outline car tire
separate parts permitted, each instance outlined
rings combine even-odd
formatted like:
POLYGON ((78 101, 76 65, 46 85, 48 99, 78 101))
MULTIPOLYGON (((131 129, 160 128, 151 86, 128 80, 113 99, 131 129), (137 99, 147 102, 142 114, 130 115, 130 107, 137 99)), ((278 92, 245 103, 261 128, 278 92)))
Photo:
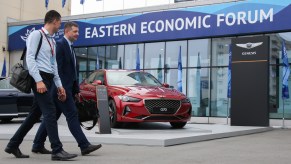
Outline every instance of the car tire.
POLYGON ((117 128, 121 127, 122 123, 118 122, 117 119, 117 114, 116 105, 114 101, 115 100, 110 99, 112 100, 109 100, 109 110, 110 114, 111 128, 117 128))
POLYGON ((1 122, 6 123, 10 122, 13 118, 3 118, 2 117, 1 122))
POLYGON ((177 129, 182 128, 188 123, 186 122, 170 122, 170 123, 172 127, 173 128, 177 129))

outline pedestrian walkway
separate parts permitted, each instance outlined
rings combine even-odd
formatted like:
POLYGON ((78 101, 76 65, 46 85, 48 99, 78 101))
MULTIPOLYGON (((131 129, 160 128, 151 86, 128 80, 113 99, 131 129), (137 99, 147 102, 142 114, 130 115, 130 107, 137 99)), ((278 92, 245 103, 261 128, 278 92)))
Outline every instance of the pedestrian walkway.
MULTIPOLYGON (((169 146, 215 139, 244 135, 272 130, 272 128, 268 127, 257 127, 239 126, 235 126, 216 124, 198 124, 190 123, 186 125, 183 129, 172 129, 169 123, 144 123, 142 124, 129 124, 123 128, 117 129, 112 129, 112 134, 98 134, 98 126, 89 131, 83 130, 89 141, 96 143, 108 144, 129 145, 161 146, 169 146)), ((4 124, 0 124, 0 139, 10 139, 20 125, 21 121, 13 121, 12 123, 4 124)), ((68 141, 69 142, 75 141, 68 128, 65 119, 62 117, 59 121, 59 135, 62 141, 64 142, 68 141)), ((33 128, 26 137, 25 140, 33 140, 39 125, 38 122, 33 128)))

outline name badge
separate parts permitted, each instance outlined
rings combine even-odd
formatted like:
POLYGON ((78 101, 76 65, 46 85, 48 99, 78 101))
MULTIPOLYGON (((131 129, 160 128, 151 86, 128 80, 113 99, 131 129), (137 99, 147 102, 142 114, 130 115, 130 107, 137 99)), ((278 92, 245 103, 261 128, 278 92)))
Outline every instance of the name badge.
POLYGON ((54 61, 55 62, 53 57, 50 57, 51 66, 52 65, 54 65, 54 61))

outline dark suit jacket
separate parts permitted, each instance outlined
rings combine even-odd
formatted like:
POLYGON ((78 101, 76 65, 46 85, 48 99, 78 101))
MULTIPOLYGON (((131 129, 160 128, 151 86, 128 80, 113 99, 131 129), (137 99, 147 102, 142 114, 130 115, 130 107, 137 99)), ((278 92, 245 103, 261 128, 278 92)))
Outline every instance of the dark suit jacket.
MULTIPOLYGON (((58 71, 62 84, 66 91, 67 92, 71 92, 72 94, 73 95, 80 92, 79 89, 79 85, 75 72, 75 70, 77 74, 77 66, 75 66, 73 55, 71 53, 70 46, 65 38, 64 37, 62 38, 56 42, 56 58, 58 66, 58 71)), ((75 55, 75 59, 77 60, 76 57, 75 55)))

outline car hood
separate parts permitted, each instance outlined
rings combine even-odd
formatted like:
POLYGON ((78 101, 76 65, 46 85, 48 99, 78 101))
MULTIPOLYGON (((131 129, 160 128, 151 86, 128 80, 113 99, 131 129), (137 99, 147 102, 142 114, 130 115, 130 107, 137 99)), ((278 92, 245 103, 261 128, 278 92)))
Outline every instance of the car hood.
POLYGON ((162 87, 150 86, 114 86, 115 89, 121 90, 129 95, 134 96, 141 97, 145 98, 144 97, 150 98, 148 97, 155 98, 167 98, 182 99, 187 97, 182 93, 174 89, 162 87))

